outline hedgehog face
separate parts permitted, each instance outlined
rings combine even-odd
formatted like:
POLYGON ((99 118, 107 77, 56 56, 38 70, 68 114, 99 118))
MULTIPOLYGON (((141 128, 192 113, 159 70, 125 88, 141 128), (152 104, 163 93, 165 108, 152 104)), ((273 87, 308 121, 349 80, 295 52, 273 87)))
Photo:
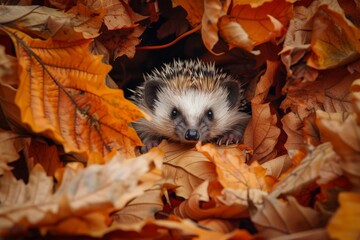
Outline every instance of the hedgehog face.
POLYGON ((172 89, 164 87, 157 92, 153 110, 151 123, 156 129, 156 131, 160 132, 167 138, 182 142, 188 142, 207 141, 212 139, 230 129, 227 125, 227 120, 230 112, 239 112, 236 110, 231 110, 231 105, 228 100, 229 93, 226 89, 222 88, 212 92, 205 92, 195 88, 191 88, 180 91, 175 91, 172 89))

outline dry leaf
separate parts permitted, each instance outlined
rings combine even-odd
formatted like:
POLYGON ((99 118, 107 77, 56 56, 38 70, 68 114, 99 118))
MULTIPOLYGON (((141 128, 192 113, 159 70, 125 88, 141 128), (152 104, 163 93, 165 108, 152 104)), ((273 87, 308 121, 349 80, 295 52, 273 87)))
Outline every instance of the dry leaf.
POLYGON ((214 202, 210 198, 208 194, 209 181, 205 181, 197 187, 192 193, 189 198, 180 204, 179 206, 174 209, 174 214, 182 218, 189 218, 195 220, 200 220, 210 218, 223 218, 230 219, 239 218, 247 215, 247 207, 243 205, 238 207, 236 204, 228 205, 221 204, 214 202))
POLYGON ((283 173, 293 165, 293 164, 289 156, 290 155, 283 155, 268 161, 262 164, 261 166, 267 170, 266 173, 266 175, 270 175, 276 177, 274 178, 279 178, 282 173, 283 173))
POLYGON ((204 13, 202 19, 201 35, 202 37, 203 42, 208 51, 216 55, 220 55, 216 53, 212 51, 212 50, 219 39, 218 32, 218 24, 219 18, 225 15, 228 9, 230 2, 231 1, 226 0, 223 5, 220 0, 208 0, 204 1, 204 13))
POLYGON ((317 124, 320 130, 320 133, 333 144, 334 150, 342 159, 340 164, 345 176, 347 176, 356 189, 360 189, 360 177, 359 173, 360 169, 359 161, 360 157, 360 127, 357 122, 355 114, 350 115, 343 121, 336 119, 329 119, 326 113, 321 111, 317 111, 317 124))
POLYGON ((360 44, 358 40, 360 37, 360 30, 349 21, 348 21, 343 13, 339 13, 330 9, 326 6, 320 6, 313 20, 313 29, 311 41, 312 54, 307 61, 308 65, 317 69, 324 69, 339 66, 350 62, 356 59, 360 56, 360 44))
POLYGON ((216 178, 215 166, 202 154, 194 149, 190 147, 179 144, 173 143, 170 144, 164 141, 159 147, 163 150, 165 154, 165 158, 164 162, 163 171, 164 178, 174 185, 179 186, 174 190, 176 195, 187 199, 196 187, 200 184, 207 179, 212 179, 216 178))
POLYGON ((321 221, 321 215, 316 211, 311 208, 302 206, 298 203, 294 197, 287 197, 287 202, 283 202, 277 199, 270 197, 264 197, 264 204, 262 208, 255 210, 251 214, 251 219, 254 223, 257 228, 263 236, 267 239, 284 235, 292 233, 300 232, 305 230, 314 229, 320 227, 321 221))
POLYGON ((144 193, 128 203, 123 209, 112 214, 112 217, 115 222, 122 224, 132 224, 140 221, 144 221, 150 219, 154 219, 156 213, 162 210, 164 205, 162 201, 162 195, 163 191, 162 182, 156 184, 149 189, 145 190, 144 193))
POLYGON ((198 144, 196 148, 209 158, 216 166, 216 170, 218 177, 219 182, 221 183, 224 188, 239 189, 259 189, 265 191, 269 191, 274 183, 273 179, 270 177, 265 175, 266 169, 264 168, 256 162, 254 162, 250 165, 245 164, 245 153, 239 151, 236 155, 229 153, 226 151, 223 153, 218 152, 213 145, 209 144, 202 146, 198 144))
POLYGON ((110 89, 105 86, 104 79, 110 67, 101 63, 101 56, 93 56, 88 51, 89 41, 82 41, 74 43, 57 42, 50 40, 44 41, 32 39, 18 31, 7 28, 7 33, 11 36, 15 44, 20 66, 20 85, 15 100, 21 111, 22 121, 31 126, 34 132, 42 133, 63 144, 67 152, 74 151, 78 152, 89 151, 96 151, 105 155, 113 149, 118 149, 128 156, 134 156, 134 146, 140 145, 140 140, 133 129, 129 127, 128 123, 141 117, 142 115, 135 105, 124 98, 121 90, 110 89))
POLYGON ((27 159, 27 163, 28 169, 32 169, 37 164, 41 164, 45 171, 48 176, 53 176, 58 168, 62 168, 64 164, 61 162, 58 149, 58 146, 54 145, 50 145, 42 139, 38 138, 32 138, 30 143, 25 154, 27 159))
POLYGON ((244 136, 244 144, 248 146, 253 149, 252 161, 257 161, 261 163, 265 162, 277 156, 277 150, 275 147, 278 141, 278 138, 280 134, 280 130, 277 126, 277 115, 272 113, 272 108, 270 104, 252 104, 252 117, 245 131, 244 136))
POLYGON ((0 181, 2 191, 0 196, 2 207, 0 210, 0 226, 3 234, 18 233, 30 227, 39 227, 43 233, 48 232, 89 235, 98 237, 103 235, 107 229, 107 223, 110 220, 108 214, 115 209, 120 209, 131 199, 142 194, 144 190, 152 186, 152 184, 160 178, 159 174, 154 172, 151 180, 139 183, 139 180, 148 174, 150 164, 162 155, 158 152, 154 151, 150 153, 131 160, 125 160, 121 159, 119 153, 110 161, 104 165, 92 165, 81 171, 76 174, 69 167, 65 172, 59 188, 52 194, 53 182, 51 178, 47 177, 43 169, 37 164, 31 172, 28 185, 16 180, 9 174, 0 179, 0 181), (24 194, 17 194, 22 191, 24 194), (18 228, 11 228, 16 225, 18 228), (72 177, 67 177, 68 173, 72 177))
MULTIPOLYGON (((280 36, 284 33, 284 28, 288 23, 292 16, 292 4, 283 0, 267 2, 258 7, 254 8, 253 6, 247 5, 238 5, 234 4, 234 6, 231 10, 229 18, 233 21, 236 21, 248 35, 249 40, 252 44, 254 46, 267 42, 280 36)), ((241 45, 237 45, 230 41, 229 43, 239 47, 243 47, 241 45)), ((228 32, 231 35, 235 33, 228 32)), ((229 39, 232 37, 226 37, 229 39)), ((220 28, 222 27, 220 24, 220 28)))
POLYGON ((344 240, 354 240, 359 238, 360 230, 360 194, 353 192, 344 192, 339 194, 340 207, 333 216, 328 223, 327 230, 331 238, 335 239, 344 240))
POLYGON ((318 146, 305 157, 297 167, 290 172, 285 172, 285 178, 280 181, 274 188, 270 194, 273 197, 277 197, 283 194, 287 195, 291 195, 298 196, 302 191, 306 189, 320 177, 320 173, 324 166, 332 161, 338 161, 338 157, 335 152, 334 152, 330 143, 325 143, 318 146))
POLYGON ((201 21, 204 13, 204 4, 208 4, 204 1, 200 1, 184 0, 173 0, 172 2, 174 9, 176 6, 180 6, 186 10, 187 14, 187 19, 192 26, 196 26, 197 25, 202 22, 201 21))
POLYGON ((125 54, 128 58, 133 58, 136 50, 135 46, 139 44, 140 40, 139 38, 143 32, 144 32, 145 28, 139 26, 132 28, 128 28, 115 31, 104 31, 101 35, 96 41, 100 41, 110 52, 113 59, 115 59, 125 54))
POLYGON ((320 229, 315 229, 299 232, 285 235, 277 237, 271 238, 271 240, 304 240, 313 239, 330 240, 325 228, 318 228, 320 229))

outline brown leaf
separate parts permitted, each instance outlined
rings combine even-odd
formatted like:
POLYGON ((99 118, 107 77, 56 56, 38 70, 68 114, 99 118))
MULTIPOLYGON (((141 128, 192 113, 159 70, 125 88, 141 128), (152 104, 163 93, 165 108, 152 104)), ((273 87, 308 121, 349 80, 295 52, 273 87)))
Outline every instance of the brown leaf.
POLYGON ((266 175, 270 175, 276 177, 274 178, 279 178, 282 173, 283 173, 292 166, 293 163, 288 155, 283 155, 273 159, 266 162, 261 165, 263 167, 267 170, 266 175))
POLYGON ((115 31, 104 31, 101 35, 96 41, 100 41, 109 51, 112 58, 115 59, 124 55, 130 58, 134 57, 136 49, 135 46, 139 44, 140 40, 139 38, 143 32, 144 32, 145 28, 138 26, 133 28, 128 28, 115 31))
POLYGON ((0 179, 2 188, 0 199, 3 206, 0 210, 0 226, 3 234, 18 233, 32 227, 40 228, 43 233, 50 232, 73 234, 83 234, 100 237, 105 233, 109 219, 108 214, 115 209, 120 209, 131 199, 142 194, 144 190, 152 186, 155 181, 159 180, 159 170, 151 172, 149 165, 161 157, 161 153, 154 150, 146 155, 130 160, 123 160, 117 155, 110 161, 104 165, 92 165, 74 175, 69 167, 65 172, 59 188, 53 193, 53 180, 47 177, 43 169, 37 164, 32 170, 28 185, 16 180, 9 174, 0 179))
POLYGON ((360 230, 360 224, 359 226, 360 218, 360 194, 353 192, 344 192, 339 194, 340 207, 333 216, 330 220, 328 225, 327 230, 329 234, 332 239, 349 240, 354 239, 352 240, 358 239, 360 230))
POLYGON ((283 194, 287 195, 291 195, 298 196, 305 189, 317 180, 320 177, 321 169, 332 161, 338 161, 338 157, 335 152, 334 152, 330 143, 325 143, 318 146, 313 150, 308 153, 308 154, 301 162, 297 167, 290 172, 284 173, 286 177, 277 184, 269 195, 273 197, 277 197, 283 194))
POLYGON ((348 177, 350 181, 356 189, 360 189, 360 174, 359 176, 360 166, 359 162, 360 156, 360 127, 357 122, 355 114, 352 114, 345 119, 346 120, 332 119, 328 118, 326 113, 317 110, 317 124, 320 130, 321 135, 330 141, 334 145, 334 150, 342 159, 340 164, 343 171, 344 171, 344 175, 348 177))
POLYGON ((269 197, 264 197, 264 206, 251 214, 251 219, 254 223, 257 228, 260 232, 265 238, 272 238, 285 235, 287 234, 294 233, 316 228, 320 226, 321 222, 321 215, 316 211, 311 208, 302 206, 298 203, 294 197, 289 196, 286 203, 276 199, 269 197))
POLYGON ((159 147, 164 151, 165 155, 163 170, 164 178, 167 179, 172 180, 174 185, 178 186, 175 190, 176 195, 184 198, 188 198, 195 188, 205 180, 208 179, 212 179, 216 178, 215 166, 202 154, 194 149, 190 147, 179 144, 173 143, 170 144, 164 141, 159 147))
POLYGON ((251 159, 260 163, 262 163, 275 157, 276 157, 277 153, 276 145, 280 134, 280 130, 277 126, 278 119, 276 114, 273 114, 271 108, 271 104, 267 103, 268 104, 252 104, 252 117, 245 131, 244 136, 244 144, 253 149, 253 155, 251 159))

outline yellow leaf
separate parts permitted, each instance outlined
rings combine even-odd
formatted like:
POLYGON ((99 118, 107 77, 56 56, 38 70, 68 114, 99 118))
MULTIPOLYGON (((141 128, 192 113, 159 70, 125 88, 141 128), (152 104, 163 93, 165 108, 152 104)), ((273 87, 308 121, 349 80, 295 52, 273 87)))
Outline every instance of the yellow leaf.
POLYGON ((315 14, 313 22, 313 28, 311 42, 312 54, 307 62, 308 65, 317 69, 324 69, 331 68, 345 64, 346 64, 356 59, 360 56, 360 44, 358 40, 360 37, 360 30, 349 21, 348 21, 344 15, 332 10, 325 6, 321 6, 316 14, 315 14))
POLYGON ((34 132, 43 134, 63 144, 66 152, 99 152, 105 155, 113 149, 119 150, 126 156, 134 156, 134 146, 142 144, 133 129, 129 126, 129 122, 134 121, 142 116, 136 106, 124 98, 122 91, 108 88, 104 83, 105 76, 111 67, 101 63, 101 56, 94 56, 89 53, 88 48, 90 41, 83 41, 68 43, 49 40, 45 41, 33 39, 18 31, 6 27, 6 31, 15 43, 20 67, 19 71, 20 85, 15 100, 21 111, 21 117, 23 122, 30 125, 34 132))
POLYGON ((360 194, 353 192, 344 192, 339 194, 339 198, 340 206, 338 210, 337 210, 328 223, 327 230, 331 238, 335 239, 344 240, 354 240, 359 238, 360 230, 360 194))

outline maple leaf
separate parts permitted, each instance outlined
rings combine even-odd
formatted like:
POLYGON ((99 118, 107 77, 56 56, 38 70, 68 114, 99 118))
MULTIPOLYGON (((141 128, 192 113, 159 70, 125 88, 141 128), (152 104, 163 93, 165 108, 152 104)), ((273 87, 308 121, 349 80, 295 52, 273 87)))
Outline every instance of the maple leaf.
POLYGON ((72 168, 67 167, 60 185, 53 194, 53 178, 47 177, 41 165, 36 165, 31 172, 27 186, 22 181, 18 181, 9 173, 5 173, 4 177, 0 178, 0 185, 2 190, 0 194, 1 203, 0 214, 0 228, 3 234, 12 234, 24 231, 30 227, 38 227, 43 233, 50 232, 73 234, 84 234, 92 236, 101 236, 107 231, 109 219, 108 214, 115 209, 120 209, 130 200, 142 193, 160 179, 160 169, 151 170, 150 166, 160 159, 163 155, 157 151, 152 151, 146 155, 130 160, 123 160, 118 153, 107 163, 103 165, 93 165, 75 172, 72 168))
POLYGON ((65 151, 87 152, 99 152, 104 155, 113 149, 117 149, 129 156, 134 156, 134 146, 142 144, 133 129, 127 123, 134 121, 142 116, 137 107, 125 99, 121 90, 111 89, 105 86, 104 81, 105 76, 111 67, 101 63, 101 56, 92 56, 87 49, 90 41, 82 41, 70 43, 58 42, 50 40, 44 41, 33 39, 18 31, 8 28, 4 28, 15 43, 20 67, 19 71, 20 83, 15 100, 21 111, 21 117, 23 122, 30 125, 34 132, 43 134, 63 144, 65 151))
POLYGON ((331 238, 343 240, 347 239, 357 239, 359 235, 360 229, 359 220, 360 222, 360 194, 353 192, 344 192, 339 194, 340 207, 332 217, 329 222, 328 227, 327 225, 327 230, 331 238))

